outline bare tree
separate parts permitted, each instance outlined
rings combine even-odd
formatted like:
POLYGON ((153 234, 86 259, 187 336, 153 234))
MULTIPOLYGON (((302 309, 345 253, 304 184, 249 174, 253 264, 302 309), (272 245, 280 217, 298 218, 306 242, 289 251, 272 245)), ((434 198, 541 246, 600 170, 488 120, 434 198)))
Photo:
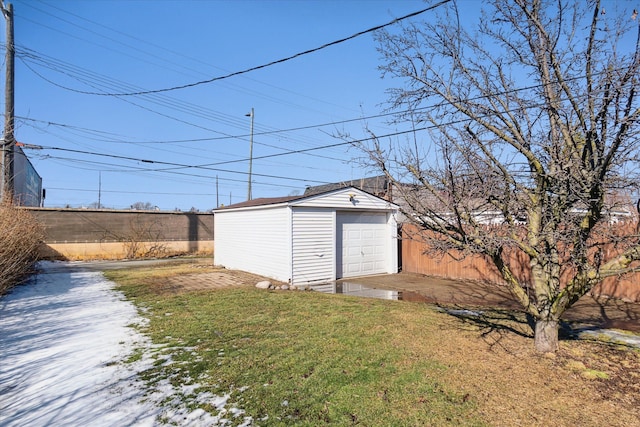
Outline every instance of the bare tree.
POLYGON ((155 210, 155 206, 152 203, 148 202, 136 202, 131 205, 131 210, 147 210, 145 211, 155 210))
POLYGON ((168 250, 163 228, 161 222, 156 218, 149 218, 142 214, 138 214, 129 220, 129 226, 126 230, 116 231, 104 229, 103 239, 112 239, 123 243, 125 251, 125 257, 128 259, 161 257, 166 256, 168 250))
POLYGON ((572 0, 494 0, 483 4, 484 9, 477 23, 456 9, 455 1, 429 22, 404 24, 397 32, 378 32, 377 39, 383 59, 382 74, 404 84, 390 91, 392 108, 398 111, 397 122, 410 122, 415 129, 412 140, 386 142, 374 137, 363 146, 370 161, 394 183, 394 199, 399 200, 406 217, 425 231, 431 246, 441 251, 456 250, 485 256, 499 271, 515 297, 535 320, 535 348, 541 352, 555 352, 558 347, 558 324, 563 313, 603 279, 639 269, 640 249, 638 234, 610 235, 608 224, 628 194, 637 194, 639 104, 638 100, 640 56, 637 12, 605 9, 598 0, 579 2, 572 0), (512 253, 525 254, 529 280, 515 270, 512 253), (603 245, 614 243, 617 251, 602 251, 603 245))

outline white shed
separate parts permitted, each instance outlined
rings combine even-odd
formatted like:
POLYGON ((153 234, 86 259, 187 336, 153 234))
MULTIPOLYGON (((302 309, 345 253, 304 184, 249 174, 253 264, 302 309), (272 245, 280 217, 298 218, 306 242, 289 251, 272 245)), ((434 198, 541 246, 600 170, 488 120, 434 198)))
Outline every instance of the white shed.
POLYGON ((239 269, 296 285, 325 283, 342 278, 397 272, 398 265, 396 205, 352 186, 314 195, 257 199, 217 209, 214 215, 214 263, 230 269, 239 269))

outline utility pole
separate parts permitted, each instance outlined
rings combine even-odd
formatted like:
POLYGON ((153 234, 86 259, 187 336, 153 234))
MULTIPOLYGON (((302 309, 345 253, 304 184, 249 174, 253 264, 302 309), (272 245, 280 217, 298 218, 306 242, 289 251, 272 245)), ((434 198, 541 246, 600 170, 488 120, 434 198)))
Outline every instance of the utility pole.
POLYGON ((98 200, 98 209, 101 209, 101 171, 99 171, 99 183, 98 200))
POLYGON ((216 175, 216 209, 220 206, 219 203, 219 192, 218 179, 218 175, 216 175))
POLYGON ((13 12, 13 7, 11 3, 6 5, 0 0, 0 6, 6 21, 6 70, 5 93, 5 113, 4 136, 2 143, 2 172, 0 192, 2 202, 13 203, 14 151, 15 142, 14 133, 14 87, 15 67, 14 63, 15 55, 14 39, 13 12))
POLYGON ((252 154, 253 150, 254 116, 254 109, 252 106, 251 112, 245 115, 251 117, 250 134, 250 147, 249 160, 248 183, 248 187, 247 200, 252 200, 252 192, 251 188, 252 182, 251 184, 252 178, 252 154))

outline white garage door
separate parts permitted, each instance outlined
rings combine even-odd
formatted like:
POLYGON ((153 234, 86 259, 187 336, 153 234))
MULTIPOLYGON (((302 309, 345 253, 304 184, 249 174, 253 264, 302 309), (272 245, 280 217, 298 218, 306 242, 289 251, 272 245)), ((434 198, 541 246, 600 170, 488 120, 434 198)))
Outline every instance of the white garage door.
POLYGON ((389 240, 387 234, 386 213, 343 213, 337 212, 337 272, 338 278, 342 278, 385 273, 387 272, 387 247, 389 240))

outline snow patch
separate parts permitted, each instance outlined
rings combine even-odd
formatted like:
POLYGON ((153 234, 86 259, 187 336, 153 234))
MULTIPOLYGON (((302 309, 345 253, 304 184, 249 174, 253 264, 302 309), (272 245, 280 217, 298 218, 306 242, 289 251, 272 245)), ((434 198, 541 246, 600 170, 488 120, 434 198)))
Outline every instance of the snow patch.
MULTIPOLYGON (((182 385, 174 387, 170 381, 179 372, 173 357, 175 351, 193 352, 194 348, 173 348, 166 345, 155 345, 138 331, 148 325, 148 320, 139 316, 138 311, 100 272, 82 271, 79 264, 44 262, 40 264, 41 273, 0 299, 0 425, 8 427, 17 426, 81 425, 102 426, 153 426, 167 424, 186 426, 209 426, 230 425, 230 416, 237 424, 244 411, 234 407, 226 409, 232 392, 219 397, 207 391, 197 392, 203 387, 190 378, 181 378, 182 385), (138 375, 153 367, 159 359, 165 367, 174 365, 171 378, 157 379, 151 388, 138 375), (217 410, 214 416, 201 408, 191 409, 196 404, 207 405, 217 410), (123 363, 130 356, 136 356, 134 362, 123 363)), ((250 426, 253 422, 252 417, 243 417, 241 426, 250 426)))

